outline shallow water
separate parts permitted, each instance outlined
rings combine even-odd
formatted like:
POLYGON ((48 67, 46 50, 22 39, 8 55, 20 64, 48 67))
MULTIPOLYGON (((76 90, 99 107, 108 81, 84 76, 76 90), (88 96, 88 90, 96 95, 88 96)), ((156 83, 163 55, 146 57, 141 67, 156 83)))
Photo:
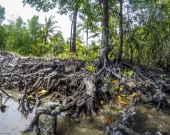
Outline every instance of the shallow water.
MULTIPOLYGON (((57 134, 62 135, 103 135, 105 131, 108 124, 108 119, 109 117, 113 117, 115 122, 123 123, 122 122, 122 110, 126 109, 131 108, 131 104, 132 100, 131 98, 126 98, 125 101, 128 102, 128 105, 121 105, 116 103, 118 102, 114 101, 113 101, 112 105, 103 105, 103 107, 98 111, 97 116, 92 119, 91 121, 87 120, 84 114, 80 114, 79 119, 75 119, 71 118, 67 115, 67 112, 63 113, 58 116, 57 125, 57 134)), ((18 103, 18 98, 21 94, 16 91, 12 91, 6 90, 6 92, 11 94, 14 98, 14 99, 4 97, 4 94, 1 102, 0 100, 0 104, 4 104, 9 107, 7 107, 4 113, 0 112, 0 134, 23 135, 35 135, 35 132, 22 133, 23 130, 27 128, 33 118, 35 114, 35 110, 34 109, 27 115, 23 115, 18 109, 19 104, 18 103)), ((169 132, 170 134, 170 115, 162 113, 162 111, 161 110, 157 111, 155 110, 155 106, 152 104, 142 104, 135 107, 135 109, 136 115, 130 116, 127 120, 126 124, 125 125, 129 128, 130 128, 139 133, 143 133, 146 131, 150 131, 151 133, 155 133, 156 131, 169 132)), ((39 124, 41 131, 41 135, 49 135, 48 130, 50 129, 51 123, 51 117, 46 115, 41 115, 39 124)), ((52 103, 47 100, 48 104, 52 103)), ((45 103, 45 98, 44 101, 45 103)))
POLYGON ((18 109, 19 105, 17 101, 19 96, 18 92, 14 91, 9 91, 7 90, 5 91, 14 97, 14 99, 3 96, 2 100, 0 102, 1 104, 5 104, 7 107, 4 113, 0 111, 0 134, 10 134, 19 135, 21 134, 20 131, 24 130, 28 125, 31 121, 31 120, 34 116, 34 111, 31 113, 30 113, 27 115, 22 114, 18 109))

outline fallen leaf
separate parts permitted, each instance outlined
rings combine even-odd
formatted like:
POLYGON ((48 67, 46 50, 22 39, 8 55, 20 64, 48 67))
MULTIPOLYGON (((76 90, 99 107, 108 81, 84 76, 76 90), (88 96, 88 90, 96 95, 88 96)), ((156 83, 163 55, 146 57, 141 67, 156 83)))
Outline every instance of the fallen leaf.
POLYGON ((148 84, 146 82, 145 87, 148 87, 148 84))
POLYGON ((118 83, 120 81, 116 80, 112 80, 113 83, 118 83))
POLYGON ((41 90, 41 91, 37 93, 39 94, 43 94, 47 92, 47 90, 41 90))
POLYGON ((30 90, 26 90, 26 93, 30 92, 30 90))
POLYGON ((123 101, 119 100, 119 103, 123 105, 127 105, 129 104, 125 101, 123 101))
POLYGON ((76 98, 71 98, 73 100, 76 98))
POLYGON ((120 85, 119 90, 122 91, 124 87, 123 85, 120 85))
POLYGON ((32 98, 32 95, 29 95, 28 98, 32 98))
POLYGON ((66 71, 70 70, 68 69, 70 68, 65 68, 66 71))
POLYGON ((123 94, 119 94, 123 97, 125 97, 127 96, 123 94))
POLYGON ((124 111, 122 110, 117 111, 120 113, 121 113, 124 111))
POLYGON ((122 100, 122 97, 118 95, 118 99, 121 100, 122 100))
POLYGON ((112 117, 109 117, 107 120, 109 125, 112 121, 113 123, 114 118, 112 117))
POLYGON ((131 86, 135 87, 136 86, 134 82, 129 82, 127 84, 129 87, 133 87, 131 86))
POLYGON ((37 92, 38 92, 42 89, 40 88, 38 88, 34 91, 37 92))
POLYGON ((132 95, 129 95, 133 98, 136 97, 136 92, 133 92, 132 95))
POLYGON ((28 101, 33 104, 34 103, 36 103, 32 100, 28 101))
POLYGON ((103 105, 104 104, 103 100, 100 100, 100 104, 103 105))

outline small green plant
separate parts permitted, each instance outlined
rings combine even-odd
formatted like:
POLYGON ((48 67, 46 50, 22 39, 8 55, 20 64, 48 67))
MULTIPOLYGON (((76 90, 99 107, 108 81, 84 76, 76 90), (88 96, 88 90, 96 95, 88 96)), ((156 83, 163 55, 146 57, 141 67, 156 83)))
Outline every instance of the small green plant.
POLYGON ((95 72, 96 71, 96 67, 92 66, 94 65, 89 65, 88 67, 87 65, 88 70, 92 72, 95 72))
POLYGON ((160 74, 160 78, 162 78, 162 79, 166 77, 166 74, 160 74))
POLYGON ((94 65, 90 65, 86 60, 86 64, 88 71, 92 72, 90 73, 95 73, 96 71, 96 67, 94 65))
POLYGON ((131 77, 129 76, 133 75, 134 71, 132 70, 128 71, 124 71, 124 76, 127 77, 131 77))

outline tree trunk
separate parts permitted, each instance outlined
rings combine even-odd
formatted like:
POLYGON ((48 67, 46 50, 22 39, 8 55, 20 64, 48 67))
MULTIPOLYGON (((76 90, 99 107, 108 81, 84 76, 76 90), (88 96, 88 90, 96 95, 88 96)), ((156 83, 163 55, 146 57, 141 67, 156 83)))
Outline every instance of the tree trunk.
POLYGON ((131 42, 130 44, 130 58, 132 62, 133 60, 133 48, 131 42))
POLYGON ((104 64, 105 59, 107 63, 108 59, 108 55, 109 47, 108 43, 109 27, 109 23, 108 25, 109 20, 108 9, 109 9, 108 0, 104 0, 103 3, 103 13, 102 28, 102 43, 100 51, 99 59, 99 63, 98 67, 102 67, 104 64))
POLYGON ((88 48, 88 27, 87 25, 86 36, 86 48, 88 48))
POLYGON ((48 44, 47 43, 48 31, 48 29, 45 34, 44 41, 44 45, 48 44))
POLYGON ((74 13, 73 20, 73 32, 72 39, 72 43, 70 51, 73 53, 77 52, 76 51, 76 31, 77 25, 76 27, 77 21, 78 8, 77 7, 74 13))
POLYGON ((120 42, 118 52, 117 59, 120 60, 122 59, 122 53, 123 39, 123 17, 122 19, 123 13, 122 15, 123 8, 122 10, 123 6, 122 8, 123 4, 123 2, 124 1, 120 0, 120 17, 119 24, 119 28, 120 36, 119 34, 120 38, 120 42))
MULTIPOLYGON (((72 20, 71 26, 70 37, 70 52, 71 52, 72 40, 72 36, 73 24, 73 17, 72 20)), ((73 16, 74 18, 74 15, 73 16)))

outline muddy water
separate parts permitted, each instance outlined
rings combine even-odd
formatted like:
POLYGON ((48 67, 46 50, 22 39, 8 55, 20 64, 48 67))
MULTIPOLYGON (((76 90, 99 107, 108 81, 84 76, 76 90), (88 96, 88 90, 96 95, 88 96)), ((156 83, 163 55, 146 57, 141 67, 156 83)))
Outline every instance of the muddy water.
MULTIPOLYGON (((79 119, 75 119, 71 118, 68 116, 68 112, 60 114, 58 117, 57 124, 57 134, 60 135, 102 135, 104 134, 106 130, 106 126, 108 125, 108 119, 109 117, 113 117, 114 121, 122 124, 122 111, 126 109, 132 108, 131 104, 132 102, 132 98, 127 98, 122 100, 126 101, 129 105, 122 105, 115 101, 110 105, 103 105, 99 112, 98 110, 97 116, 90 120, 87 120, 84 114, 80 114, 79 119)), ((146 131, 150 131, 151 133, 155 133, 156 131, 169 132, 170 134, 170 116, 166 114, 162 113, 162 111, 157 111, 155 110, 155 106, 152 104, 142 104, 134 108, 135 115, 129 117, 126 122, 125 125, 129 128, 130 128, 139 133, 143 133, 146 131)), ((25 135, 35 135, 34 131, 27 133, 23 133, 22 131, 27 128, 33 118, 35 114, 35 110, 30 111, 28 115, 23 115, 18 109, 19 104, 18 103, 18 98, 21 94, 16 91, 6 91, 12 95, 13 95, 14 99, 9 99, 4 96, 0 104, 4 104, 8 106, 5 111, 4 113, 0 112, 0 134, 25 135)), ((49 134, 48 130, 50 129, 51 123, 51 117, 49 116, 43 115, 40 117, 40 121, 39 125, 41 130, 41 135, 47 135, 49 134)), ((46 102, 50 103, 49 101, 46 102)))
POLYGON ((13 134, 18 135, 22 134, 19 132, 23 130, 27 127, 31 120, 34 116, 34 112, 27 114, 29 115, 25 115, 21 113, 20 113, 18 109, 19 105, 17 101, 20 94, 17 93, 19 92, 11 91, 5 91, 14 97, 14 99, 3 96, 2 100, 0 100, 0 104, 5 104, 7 107, 4 113, 0 111, 0 134, 13 134))

